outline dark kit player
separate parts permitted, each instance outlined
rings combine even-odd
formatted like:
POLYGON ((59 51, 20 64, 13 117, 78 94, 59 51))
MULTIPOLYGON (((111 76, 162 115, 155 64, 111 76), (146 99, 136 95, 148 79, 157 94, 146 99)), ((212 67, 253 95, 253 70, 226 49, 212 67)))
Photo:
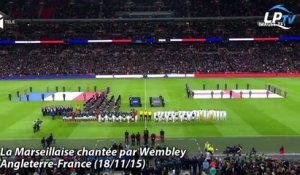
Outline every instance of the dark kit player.
POLYGON ((127 144, 128 146, 129 142, 129 132, 126 130, 124 134, 125 136, 125 144, 127 144))

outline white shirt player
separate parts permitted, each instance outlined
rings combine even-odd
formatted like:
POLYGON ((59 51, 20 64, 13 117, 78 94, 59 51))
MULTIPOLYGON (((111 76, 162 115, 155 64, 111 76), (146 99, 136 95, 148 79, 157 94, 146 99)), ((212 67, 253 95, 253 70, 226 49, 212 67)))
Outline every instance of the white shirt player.
POLYGON ((159 121, 159 112, 155 112, 154 115, 154 119, 155 121, 159 121))
POLYGON ((203 114, 204 120, 208 120, 209 115, 209 111, 205 110, 203 110, 203 114))
POLYGON ((166 123, 167 122, 168 122, 169 115, 169 111, 165 111, 164 114, 166 123))
POLYGON ((101 122, 102 121, 102 117, 104 117, 100 112, 98 115, 98 122, 101 122))
POLYGON ((199 120, 199 111, 194 111, 196 110, 193 111, 194 113, 195 120, 199 120))
POLYGON ((165 121, 166 119, 166 112, 164 111, 163 113, 162 111, 161 120, 165 121))
POLYGON ((174 112, 174 120, 177 121, 179 120, 179 113, 178 112, 174 112))
POLYGON ((221 111, 221 120, 226 120, 226 115, 227 115, 226 111, 221 111))
POLYGON ((180 111, 179 113, 179 117, 182 123, 183 119, 183 111, 180 111))
POLYGON ((172 112, 173 111, 169 111, 167 116, 168 120, 166 121, 173 121, 172 112))
POLYGON ((191 120, 195 120, 195 117, 196 115, 194 111, 192 112, 191 113, 191 120))
MULTIPOLYGON (((174 121, 172 122, 179 121, 180 119, 181 123, 183 121, 196 120, 200 120, 200 118, 201 116, 203 120, 226 120, 227 118, 227 112, 223 110, 194 110, 192 111, 162 111, 154 112, 154 120, 157 121, 167 121, 165 122, 174 121)), ((107 114, 103 117, 99 117, 99 121, 102 120, 102 121, 107 120, 118 120, 116 116, 113 115, 110 117, 109 118, 107 114)), ((126 116, 125 118, 128 120, 130 119, 126 116)), ((122 121, 122 116, 121 119, 122 121)))
POLYGON ((215 114, 216 120, 220 120, 220 111, 216 111, 216 116, 215 114))
POLYGON ((162 112, 158 112, 158 121, 161 121, 162 117, 162 112))
POLYGON ((116 118, 115 114, 114 113, 111 117, 113 122, 115 122, 116 118))
POLYGON ((213 120, 217 120, 217 111, 215 110, 213 110, 213 120))
POLYGON ((185 111, 183 115, 185 121, 189 120, 188 113, 185 111))

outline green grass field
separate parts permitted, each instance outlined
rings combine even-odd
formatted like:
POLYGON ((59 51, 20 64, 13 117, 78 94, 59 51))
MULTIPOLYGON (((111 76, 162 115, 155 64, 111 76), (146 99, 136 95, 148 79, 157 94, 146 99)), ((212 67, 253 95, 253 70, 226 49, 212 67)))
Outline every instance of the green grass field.
POLYGON ((47 80, 25 81, 0 81, 0 140, 22 140, 39 139, 43 136, 47 136, 52 132, 57 139, 97 139, 112 138, 110 139, 122 138, 125 130, 132 132, 142 131, 146 127, 152 132, 159 133, 160 128, 164 129, 168 138, 193 138, 210 137, 227 138, 236 137, 240 138, 271 137, 289 137, 300 136, 300 78, 231 78, 179 79, 119 79, 99 80, 47 80), (17 90, 23 91, 31 86, 35 92, 45 92, 47 87, 54 91, 55 86, 66 86, 67 90, 76 91, 79 85, 85 90, 88 85, 92 90, 95 84, 100 90, 110 85, 111 89, 111 95, 122 95, 122 103, 121 110, 126 111, 130 110, 128 98, 131 96, 141 96, 144 107, 153 111, 164 110, 184 110, 207 109, 222 109, 226 110, 228 114, 227 121, 222 121, 163 123, 148 122, 140 121, 136 123, 114 123, 80 122, 74 123, 68 122, 64 122, 59 118, 53 120, 49 117, 42 117, 41 107, 49 105, 70 105, 83 107, 83 102, 9 102, 7 93, 11 93, 15 96, 17 90), (232 99, 196 100, 186 98, 185 83, 188 83, 192 89, 201 89, 204 82, 207 89, 215 89, 218 82, 223 87, 226 82, 229 88, 234 88, 237 82, 244 90, 249 82, 252 89, 263 89, 266 83, 270 83, 276 86, 280 87, 288 92, 288 98, 282 99, 232 99), (149 96, 158 96, 161 95, 165 98, 166 107, 162 108, 150 108, 149 101, 149 96), (36 118, 40 118, 44 121, 41 131, 37 133, 33 133, 32 128, 32 123, 36 118))

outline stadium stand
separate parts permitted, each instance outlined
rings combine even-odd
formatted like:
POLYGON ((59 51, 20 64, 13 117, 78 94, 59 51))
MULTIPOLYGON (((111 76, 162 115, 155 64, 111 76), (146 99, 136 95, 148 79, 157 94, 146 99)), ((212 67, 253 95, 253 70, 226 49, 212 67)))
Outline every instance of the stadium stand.
MULTIPOLYGON (((225 0, 217 0, 208 2, 195 0, 187 0, 183 1, 179 0, 154 0, 156 1, 148 0, 143 1, 135 0, 102 0, 98 1, 92 0, 88 0, 84 1, 80 0, 74 0, 70 1, 64 0, 41 0, 33 1, 11 0, 2 0, 0 5, 5 13, 15 18, 42 18, 46 19, 51 18, 99 18, 130 17, 163 17, 167 16, 176 17, 192 17, 229 16, 256 16, 263 15, 269 6, 270 1, 261 1, 263 2, 244 0, 240 1, 238 0, 234 0, 229 3, 225 0), (152 12, 161 12, 154 15, 152 12)), ((277 3, 283 3, 293 8, 293 11, 300 8, 299 2, 286 0, 281 0, 277 3)))
POLYGON ((264 43, 227 43, 223 45, 219 43, 207 43, 202 45, 196 44, 177 43, 150 45, 146 44, 138 45, 127 44, 117 45, 112 44, 104 45, 60 45, 50 46, 46 45, 38 46, 21 45, 13 46, 5 46, 1 47, 0 76, 25 75, 53 75, 96 74, 133 74, 156 73, 184 73, 205 72, 209 73, 220 72, 295 72, 300 71, 299 51, 300 47, 299 43, 294 42, 282 43, 264 43))
MULTIPOLYGON (((257 37, 268 37, 291 36, 297 36, 300 30, 299 27, 295 27, 284 31, 279 28, 271 28, 257 27, 257 20, 253 19, 249 19, 248 21, 238 20, 225 20, 221 21, 211 20, 205 20, 195 21, 185 20, 176 22, 172 21, 157 21, 153 22, 141 21, 137 22, 133 21, 119 22, 109 22, 105 21, 100 23, 91 22, 87 23, 70 22, 60 23, 37 23, 23 22, 0 31, 0 38, 3 39, 29 40, 48 39, 54 40, 61 39, 113 39, 128 38, 137 39, 154 37, 155 38, 172 38, 183 37, 187 38, 198 37, 245 37, 247 38, 256 36, 257 37)), ((296 22, 295 26, 299 26, 296 22)))
MULTIPOLYGON (((142 44, 124 44, 120 45, 110 44, 66 45, 61 44, 55 45, 2 45, 0 51, 1 56, 0 65, 0 76, 23 75, 100 74, 171 73, 218 72, 296 72, 300 70, 299 53, 294 51, 299 50, 299 42, 225 42, 223 43, 205 43, 200 45, 196 43, 142 44), (217 65, 213 64, 216 62, 220 63, 217 65)), ((38 23, 21 23, 12 28, 0 31, 0 38, 4 40, 55 40, 84 39, 88 38, 99 39, 129 38, 135 40, 144 40, 150 37, 154 39, 163 38, 167 39, 181 37, 189 38, 202 36, 209 37, 242 37, 246 38, 255 36, 264 37, 296 36, 300 32, 298 27, 285 31, 275 28, 258 28, 255 20, 247 22, 223 21, 207 21, 162 22, 153 22, 93 23, 57 23, 53 24, 49 23, 44 24, 38 23)))

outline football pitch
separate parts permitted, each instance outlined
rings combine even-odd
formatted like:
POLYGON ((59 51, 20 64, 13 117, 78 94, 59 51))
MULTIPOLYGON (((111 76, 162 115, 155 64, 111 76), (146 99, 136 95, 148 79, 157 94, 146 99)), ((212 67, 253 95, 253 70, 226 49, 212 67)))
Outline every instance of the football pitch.
POLYGON ((164 129, 166 134, 166 138, 170 140, 174 140, 174 144, 194 144, 207 140, 218 142, 221 144, 237 144, 237 142, 247 144, 254 144, 258 141, 261 147, 275 145, 273 150, 279 149, 280 144, 289 144, 292 152, 300 152, 298 145, 300 145, 300 78, 184 78, 163 78, 161 79, 120 79, 52 80, 18 80, 0 81, 0 139, 3 145, 12 141, 17 141, 25 143, 28 140, 37 140, 52 133, 59 140, 69 141, 72 140, 96 140, 92 144, 99 143, 99 140, 106 139, 111 141, 116 140, 123 140, 125 130, 131 132, 143 132, 144 128, 148 128, 151 133, 159 134, 160 129, 164 129), (45 106, 66 105, 79 106, 82 110, 83 102, 76 101, 56 102, 49 101, 45 102, 39 101, 21 102, 16 99, 16 92, 19 91, 23 94, 25 89, 29 89, 30 85, 33 89, 33 92, 46 92, 47 86, 53 93, 57 85, 61 90, 64 85, 67 91, 77 91, 77 87, 81 86, 84 92, 88 87, 92 91, 94 86, 97 86, 98 91, 110 87, 112 91, 109 95, 122 96, 121 111, 128 111, 131 109, 129 105, 129 97, 141 97, 143 106, 137 110, 145 109, 153 111, 172 110, 195 110, 206 109, 227 110, 227 121, 209 121, 167 122, 141 121, 134 123, 110 123, 88 122, 64 122, 59 116, 53 120, 49 117, 42 117, 41 107, 45 106), (267 83, 280 87, 287 92, 287 98, 273 99, 196 99, 188 98, 185 89, 186 82, 193 89, 202 89, 203 84, 206 84, 206 89, 216 89, 216 85, 220 83, 220 88, 223 89, 226 82, 229 89, 235 89, 237 82, 240 89, 246 89, 246 84, 249 83, 251 89, 263 89, 267 83), (160 95, 164 97, 166 106, 162 108, 151 108, 149 102, 149 97, 158 97, 160 95), (40 132, 33 133, 32 123, 39 117, 43 121, 40 132), (14 99, 11 103, 8 99, 8 93, 12 94, 14 99), (254 142, 249 143, 249 139, 254 142), (176 140, 183 142, 177 143, 176 140))

